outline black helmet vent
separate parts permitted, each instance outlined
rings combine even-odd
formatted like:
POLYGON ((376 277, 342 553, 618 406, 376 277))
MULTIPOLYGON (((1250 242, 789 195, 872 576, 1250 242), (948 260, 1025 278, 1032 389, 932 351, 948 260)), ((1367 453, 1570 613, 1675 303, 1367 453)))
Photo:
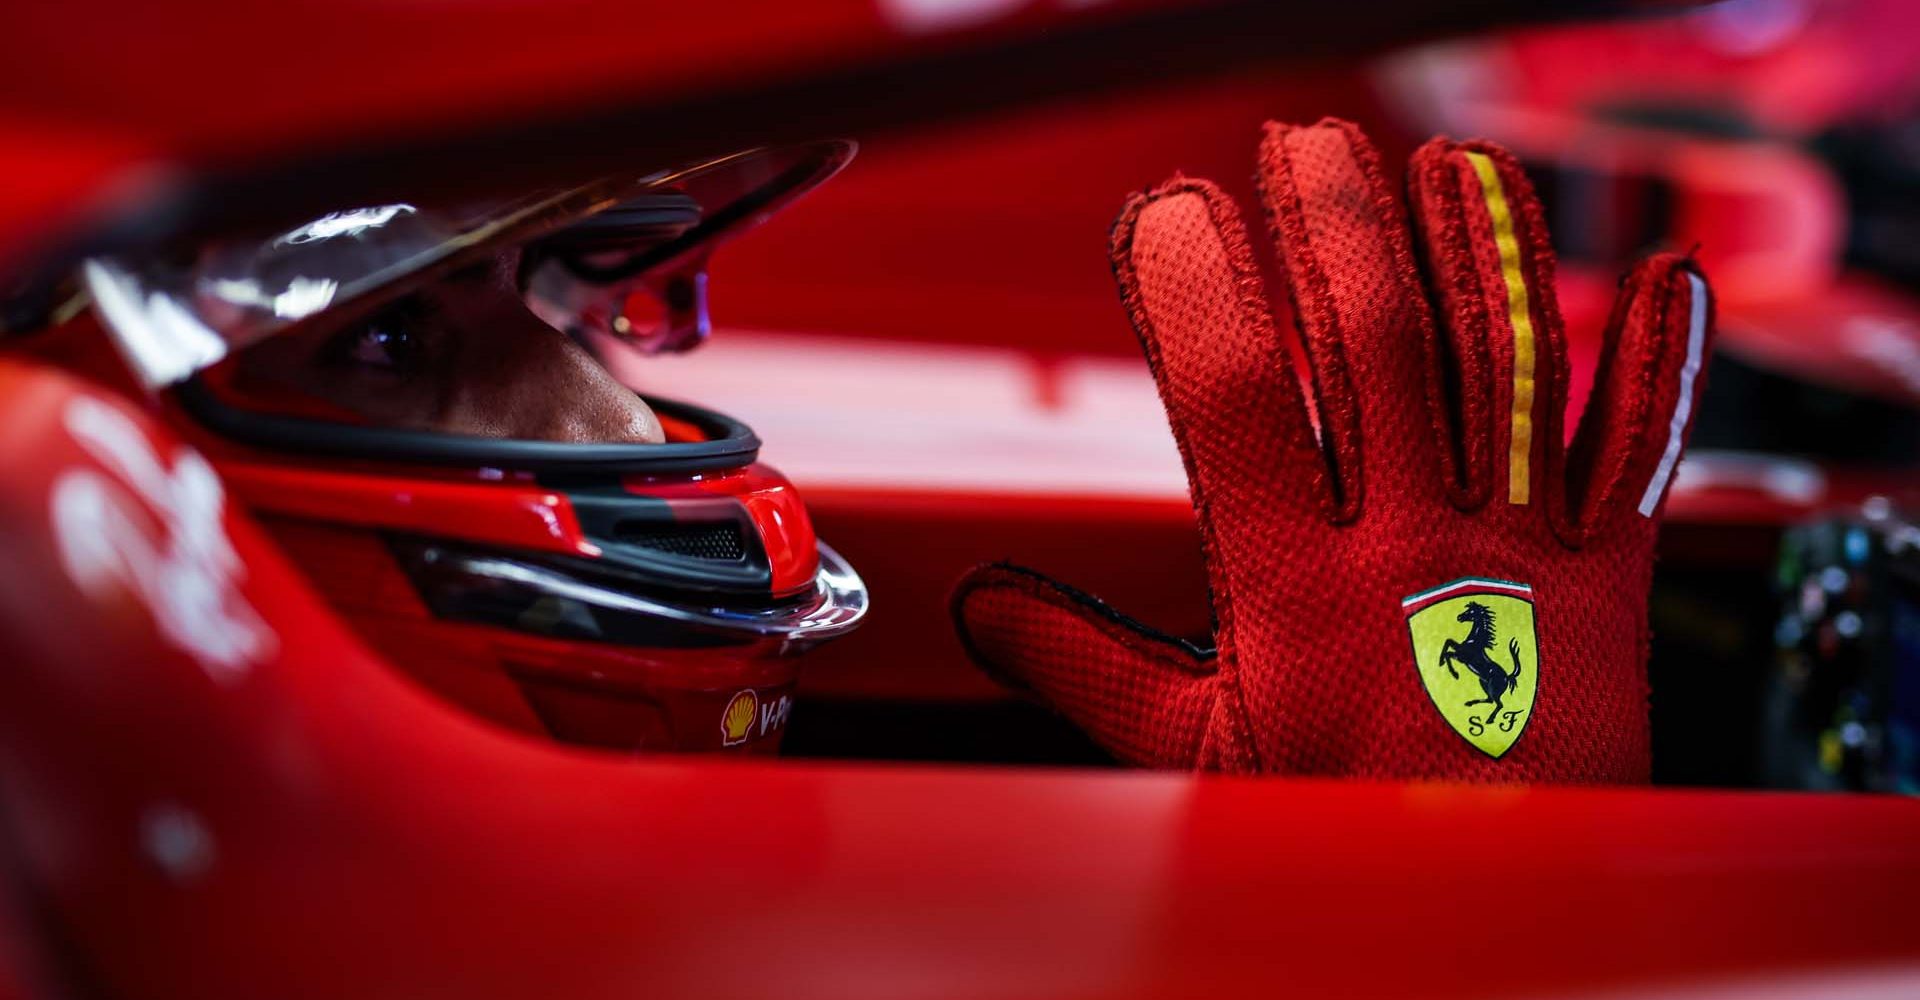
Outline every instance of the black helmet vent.
POLYGON ((683 524, 665 525, 643 522, 623 522, 615 525, 613 535, 620 542, 678 556, 715 561, 742 561, 746 553, 739 526, 735 524, 683 524))

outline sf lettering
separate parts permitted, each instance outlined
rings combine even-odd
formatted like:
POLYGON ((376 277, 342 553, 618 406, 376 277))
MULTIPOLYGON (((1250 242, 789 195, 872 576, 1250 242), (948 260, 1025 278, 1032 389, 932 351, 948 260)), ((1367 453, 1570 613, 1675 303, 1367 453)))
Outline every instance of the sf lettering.
MULTIPOLYGON (((1501 713, 1497 727, 1501 732, 1510 733, 1516 728, 1518 717, 1524 713, 1520 710, 1511 710, 1501 713)), ((1491 716, 1486 721, 1474 716, 1466 719, 1470 735, 1477 736, 1484 734, 1487 723, 1491 721, 1491 716)))

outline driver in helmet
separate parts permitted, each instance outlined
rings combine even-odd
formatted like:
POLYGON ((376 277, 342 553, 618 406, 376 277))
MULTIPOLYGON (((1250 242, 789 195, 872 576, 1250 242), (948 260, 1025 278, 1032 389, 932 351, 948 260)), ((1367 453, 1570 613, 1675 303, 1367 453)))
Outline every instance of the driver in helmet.
POLYGON ((335 211, 273 234, 219 237, 182 254, 92 260, 86 269, 89 292, 129 368, 164 395, 178 430, 213 460, 229 490, 364 642, 421 685, 490 722, 569 743, 621 751, 777 751, 791 705, 796 654, 854 628, 867 610, 865 586, 833 550, 816 541, 803 502, 780 473, 758 462, 759 439, 741 422, 689 403, 640 396, 602 366, 605 352, 683 350, 705 336, 704 262, 713 247, 832 174, 852 153, 847 143, 745 152, 638 177, 607 177, 490 203, 393 203, 335 211), (658 322, 636 323, 639 301, 658 300, 658 322))

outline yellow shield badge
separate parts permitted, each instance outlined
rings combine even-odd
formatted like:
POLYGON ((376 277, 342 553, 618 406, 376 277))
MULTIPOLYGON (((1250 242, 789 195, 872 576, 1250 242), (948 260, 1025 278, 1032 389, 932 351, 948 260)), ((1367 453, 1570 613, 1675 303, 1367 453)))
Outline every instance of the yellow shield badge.
POLYGON ((1532 713, 1539 673, 1532 587, 1526 584, 1487 578, 1465 577, 1407 597, 1401 602, 1412 640, 1415 662, 1425 690, 1446 722, 1473 746, 1492 757, 1502 757, 1523 733, 1532 713))

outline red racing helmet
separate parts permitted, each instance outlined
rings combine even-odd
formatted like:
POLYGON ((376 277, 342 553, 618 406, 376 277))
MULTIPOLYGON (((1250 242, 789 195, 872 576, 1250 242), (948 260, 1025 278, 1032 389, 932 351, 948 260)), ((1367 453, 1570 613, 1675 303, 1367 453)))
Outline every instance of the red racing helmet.
POLYGON ((598 350, 687 350, 706 336, 705 262, 714 247, 839 170, 853 146, 831 142, 741 153, 637 176, 613 177, 474 206, 410 202, 351 208, 275 231, 209 239, 189 249, 88 261, 84 279, 104 328, 189 439, 210 457, 231 490, 366 642, 418 682, 489 720, 569 742, 621 750, 776 750, 791 706, 796 654, 856 627, 868 609, 865 587, 850 566, 817 538, 793 484, 759 459, 760 440, 741 422, 691 403, 643 396, 666 434, 663 443, 582 442, 500 438, 380 425, 302 397, 262 400, 231 385, 231 362, 260 341, 297 329, 344 326, 472 262, 517 249, 519 284, 533 313, 598 350))

